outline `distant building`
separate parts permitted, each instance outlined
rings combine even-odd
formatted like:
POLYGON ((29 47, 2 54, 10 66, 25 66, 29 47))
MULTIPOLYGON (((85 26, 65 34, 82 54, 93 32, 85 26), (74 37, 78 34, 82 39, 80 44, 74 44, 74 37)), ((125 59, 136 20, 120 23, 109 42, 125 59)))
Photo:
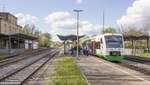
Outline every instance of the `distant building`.
POLYGON ((17 18, 11 14, 10 13, 0 12, 0 33, 5 33, 9 34, 10 33, 22 33, 22 27, 18 25, 17 24, 17 18))
POLYGON ((36 40, 38 38, 32 35, 24 34, 22 28, 22 27, 17 24, 17 17, 16 17, 13 15, 7 12, 0 12, 0 52, 4 52, 2 51, 6 52, 11 50, 12 54, 15 49, 15 51, 17 50, 21 50, 34 49, 38 48, 37 46, 38 42, 37 44, 36 40))

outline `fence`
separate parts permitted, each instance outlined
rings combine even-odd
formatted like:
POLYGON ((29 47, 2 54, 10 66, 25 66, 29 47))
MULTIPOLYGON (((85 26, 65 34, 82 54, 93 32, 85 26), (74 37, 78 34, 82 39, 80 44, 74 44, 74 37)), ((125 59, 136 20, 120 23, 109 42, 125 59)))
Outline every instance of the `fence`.
POLYGON ((122 54, 127 55, 132 55, 139 56, 143 55, 144 51, 144 49, 124 49, 124 53, 122 54))
POLYGON ((12 50, 5 48, 7 49, 0 49, 0 53, 4 54, 8 54, 11 53, 11 55, 15 55, 19 53, 21 53, 25 51, 25 49, 10 49, 12 50))

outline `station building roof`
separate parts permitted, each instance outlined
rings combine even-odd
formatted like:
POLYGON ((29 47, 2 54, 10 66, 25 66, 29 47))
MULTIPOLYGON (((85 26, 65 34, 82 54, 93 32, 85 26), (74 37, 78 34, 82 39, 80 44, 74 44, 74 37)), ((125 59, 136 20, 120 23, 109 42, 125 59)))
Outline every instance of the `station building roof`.
MULTIPOLYGON (((64 35, 66 36, 62 35, 56 35, 58 36, 60 40, 64 41, 69 40, 74 41, 72 40, 77 40, 77 35, 64 35)), ((83 35, 81 36, 78 37, 81 38, 85 36, 86 35, 83 35)))
POLYGON ((6 34, 0 33, 0 37, 7 37, 7 35, 6 34))
POLYGON ((12 37, 16 37, 17 38, 18 37, 24 39, 35 40, 39 38, 33 36, 21 33, 12 33, 8 34, 4 33, 0 33, 0 36, 4 37, 8 37, 11 36, 12 37))

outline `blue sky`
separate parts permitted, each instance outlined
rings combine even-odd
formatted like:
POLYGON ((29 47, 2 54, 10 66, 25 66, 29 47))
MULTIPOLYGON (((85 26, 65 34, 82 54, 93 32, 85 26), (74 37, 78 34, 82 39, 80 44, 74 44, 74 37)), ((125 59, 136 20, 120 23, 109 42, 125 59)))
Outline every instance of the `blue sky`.
MULTIPOLYGON (((138 10, 136 8, 141 5, 142 2, 148 3, 150 0, 0 0, 1 4, 0 2, 1 9, 5 4, 5 9, 9 12, 15 15, 19 18, 18 16, 20 16, 22 18, 28 18, 21 21, 21 22, 26 24, 28 22, 35 21, 37 28, 44 32, 49 32, 57 34, 56 32, 61 33, 63 29, 64 34, 67 34, 69 31, 66 30, 70 30, 70 33, 74 33, 76 29, 72 29, 74 25, 75 17, 76 16, 74 12, 73 13, 73 9, 80 9, 85 10, 81 13, 80 18, 83 22, 82 21, 82 25, 86 25, 88 26, 83 26, 83 29, 86 31, 82 34, 87 33, 85 32, 91 33, 90 30, 87 31, 86 29, 96 29, 96 26, 98 29, 102 23, 102 11, 105 10, 105 14, 106 19, 105 22, 106 26, 111 26, 116 27, 117 25, 117 21, 120 22, 125 22, 132 21, 133 23, 133 20, 129 20, 130 17, 131 19, 131 14, 133 19, 138 17, 133 17, 132 13, 138 10), (70 27, 70 29, 66 28, 69 27, 70 27), (61 21, 59 20, 63 20, 65 21, 61 21), (68 25, 67 27, 64 25, 68 25), (132 4, 136 3, 135 4, 135 5, 132 4), (66 21, 66 23, 64 23, 64 22, 66 21)), ((142 10, 146 9, 145 8, 144 5, 142 10)), ((138 12, 134 13, 137 14, 137 13, 138 12)), ((149 8, 149 3, 148 6, 149 8)))
POLYGON ((72 10, 76 8, 81 9, 85 10, 84 11, 81 16, 82 17, 81 19, 89 20, 90 21, 94 23, 101 23, 102 18, 101 15, 102 10, 105 9, 106 19, 106 24, 110 25, 114 25, 116 24, 116 20, 126 13, 126 9, 130 6, 131 6, 134 0, 81 0, 83 1, 79 4, 78 5, 77 0, 0 0, 1 4, 0 4, 2 8, 2 5, 5 5, 7 11, 8 11, 14 14, 18 13, 22 13, 29 14, 36 16, 40 18, 42 18, 48 15, 49 13, 57 11, 69 11, 73 13, 72 10))

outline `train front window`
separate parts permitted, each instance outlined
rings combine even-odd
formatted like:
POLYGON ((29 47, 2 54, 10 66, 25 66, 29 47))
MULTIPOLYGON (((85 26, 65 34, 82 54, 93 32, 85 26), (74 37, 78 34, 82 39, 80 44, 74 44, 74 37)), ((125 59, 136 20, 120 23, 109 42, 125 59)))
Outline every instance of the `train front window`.
POLYGON ((113 35, 115 36, 105 36, 106 44, 106 48, 123 48, 123 45, 122 36, 117 36, 113 35))

